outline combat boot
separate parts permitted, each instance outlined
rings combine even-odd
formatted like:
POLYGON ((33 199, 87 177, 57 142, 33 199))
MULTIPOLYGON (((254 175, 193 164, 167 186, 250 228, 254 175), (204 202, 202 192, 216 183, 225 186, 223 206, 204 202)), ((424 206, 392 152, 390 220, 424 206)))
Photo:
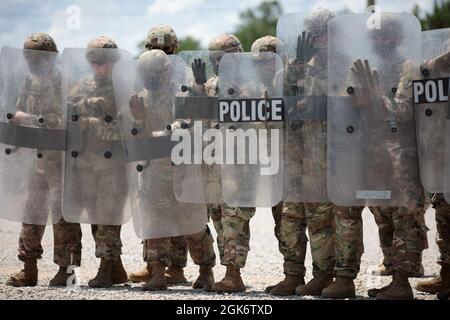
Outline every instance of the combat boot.
POLYGON ((170 285, 185 283, 187 282, 187 280, 184 275, 184 271, 183 267, 181 267, 170 265, 167 269, 165 273, 166 281, 167 284, 170 285))
POLYGON ((240 274, 240 268, 236 267, 233 265, 227 265, 226 273, 224 278, 220 282, 212 284, 212 291, 229 293, 234 292, 244 292, 246 289, 240 274))
POLYGON ((18 273, 10 276, 10 278, 6 281, 6 285, 17 287, 32 286, 37 286, 38 278, 37 259, 35 258, 24 259, 24 269, 18 273))
POLYGON ((159 261, 155 261, 150 263, 150 267, 152 271, 152 275, 149 281, 142 285, 142 290, 145 291, 150 291, 167 290, 167 286, 165 274, 165 268, 163 264, 159 261))
POLYGON ((377 294, 376 297, 377 300, 413 300, 414 298, 413 292, 408 279, 408 275, 402 272, 396 271, 394 273, 393 279, 391 283, 387 289, 377 294))
POLYGON ((150 264, 146 264, 148 265, 143 269, 139 271, 135 272, 129 274, 128 278, 130 282, 137 283, 146 282, 150 280, 152 272, 151 269, 150 264))
POLYGON ((273 295, 284 296, 294 295, 295 294, 295 290, 298 286, 303 285, 305 284, 304 277, 299 275, 285 275, 285 279, 280 282, 276 285, 274 286, 270 286, 266 288, 266 292, 267 292, 273 295))
POLYGON ((112 269, 111 280, 114 285, 117 284, 123 284, 128 282, 128 277, 123 265, 122 261, 120 256, 119 256, 117 261, 112 265, 112 269))
MULTIPOLYGON (((74 275, 74 273, 73 271, 70 273, 67 272, 67 267, 64 267, 60 266, 58 271, 54 278, 50 280, 49 285, 50 286, 65 286, 69 285, 67 283, 70 277, 74 275)), ((76 284, 76 278, 74 278, 75 282, 76 284)))
POLYGON ((107 288, 112 286, 113 285, 111 277, 112 273, 112 263, 103 258, 101 258, 100 266, 97 273, 96 277, 88 282, 88 286, 95 288, 107 288))
POLYGON ((429 293, 431 294, 435 294, 442 291, 450 290, 450 264, 442 264, 441 270, 440 272, 440 276, 426 281, 419 282, 416 286, 416 290, 429 293))
POLYGON ((369 289, 368 292, 368 296, 372 298, 375 298, 377 295, 378 294, 386 290, 391 286, 389 285, 386 286, 381 288, 377 288, 369 289))
POLYGON ((356 297, 354 281, 349 278, 337 277, 333 283, 329 286, 322 290, 322 297, 325 298, 341 299, 352 298, 356 297))
POLYGON ((305 285, 301 285, 296 288, 295 290, 295 294, 301 296, 321 296, 322 292, 322 290, 330 285, 333 281, 333 276, 329 274, 318 274, 320 275, 316 276, 310 281, 305 285))
POLYGON ((211 267, 208 267, 200 266, 199 272, 199 276, 195 282, 194 281, 193 288, 196 289, 203 289, 209 291, 210 291, 214 282, 214 278, 213 271, 211 267))

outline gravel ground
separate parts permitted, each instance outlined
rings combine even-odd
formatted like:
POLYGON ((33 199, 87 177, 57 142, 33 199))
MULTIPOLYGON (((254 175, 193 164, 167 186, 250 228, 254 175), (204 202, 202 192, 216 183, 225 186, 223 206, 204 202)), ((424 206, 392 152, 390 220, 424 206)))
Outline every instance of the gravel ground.
MULTIPOLYGON (((0 244, 0 299, 50 299, 54 300, 87 299, 144 299, 148 300, 215 299, 281 299, 264 293, 265 286, 274 284, 283 278, 282 269, 282 256, 278 251, 276 238, 273 234, 274 223, 269 209, 258 209, 254 218, 251 222, 251 248, 246 267, 242 272, 244 281, 247 286, 247 292, 239 294, 215 294, 191 289, 190 284, 172 287, 166 292, 141 292, 139 285, 133 284, 122 285, 107 289, 92 289, 87 286, 88 280, 95 276, 99 261, 94 255, 94 244, 88 225, 83 225, 83 256, 82 267, 76 270, 80 285, 67 288, 51 288, 46 286, 57 270, 57 266, 52 263, 52 233, 49 226, 45 234, 43 242, 44 252, 43 259, 39 261, 39 283, 37 287, 31 288, 17 288, 9 287, 4 284, 9 274, 21 270, 22 264, 16 258, 17 244, 20 224, 0 220, 0 234, 2 240, 0 244)), ((371 276, 371 269, 375 268, 381 260, 382 254, 380 250, 376 225, 370 212, 366 209, 364 213, 364 236, 365 252, 362 258, 361 271, 356 281, 358 299, 365 299, 368 288, 383 286, 389 283, 390 277, 371 276)), ((142 259, 142 246, 140 241, 135 235, 130 222, 123 229, 122 233, 124 266, 128 272, 140 269, 144 266, 142 259)), ((436 275, 439 270, 437 263, 438 249, 435 243, 436 229, 434 210, 429 208, 426 217, 427 225, 431 229, 428 235, 430 248, 424 252, 423 259, 426 277, 436 275)), ((194 281, 197 275, 198 269, 189 257, 188 265, 185 270, 186 275, 189 281, 194 281)), ((218 265, 214 268, 216 280, 221 279, 225 271, 223 266, 218 265)), ((308 251, 306 263, 307 267, 306 281, 311 278, 311 259, 308 251)), ((416 299, 435 299, 435 296, 415 292, 416 299)), ((415 284, 419 279, 412 279, 410 283, 415 284)), ((283 299, 299 299, 299 297, 288 297, 283 299)))

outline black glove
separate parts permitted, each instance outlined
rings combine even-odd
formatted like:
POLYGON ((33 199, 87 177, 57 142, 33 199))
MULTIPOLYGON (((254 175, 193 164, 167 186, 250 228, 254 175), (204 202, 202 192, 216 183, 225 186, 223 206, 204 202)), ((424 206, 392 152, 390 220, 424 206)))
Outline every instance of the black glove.
POLYGON ((206 83, 207 82, 206 75, 206 65, 199 57, 198 59, 194 59, 194 60, 191 65, 196 84, 202 85, 206 83))
POLYGON ((316 37, 314 36, 309 32, 302 31, 302 35, 298 35, 297 42, 297 61, 300 63, 304 63, 302 64, 309 62, 316 53, 318 49, 314 47, 315 43, 316 37))

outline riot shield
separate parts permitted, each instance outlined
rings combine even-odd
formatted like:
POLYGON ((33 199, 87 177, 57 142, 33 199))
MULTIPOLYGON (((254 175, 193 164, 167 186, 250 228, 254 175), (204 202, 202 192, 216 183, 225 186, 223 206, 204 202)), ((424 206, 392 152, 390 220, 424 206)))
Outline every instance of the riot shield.
POLYGON ((56 222, 61 218, 62 174, 62 167, 63 151, 65 147, 65 110, 62 105, 61 96, 61 80, 59 66, 59 53, 33 50, 25 50, 5 47, 1 49, 0 58, 1 81, 0 88, 0 143, 1 147, 0 172, 0 199, 2 206, 0 217, 8 220, 32 224, 43 225, 56 222))
POLYGON ((221 187, 221 165, 203 157, 203 150, 208 151, 208 143, 216 143, 220 141, 214 141, 214 136, 208 137, 209 133, 218 128, 217 117, 217 96, 208 96, 206 89, 206 81, 214 76, 213 66, 210 60, 210 51, 183 51, 176 55, 180 58, 173 61, 180 65, 174 65, 175 79, 180 86, 175 88, 175 118, 184 120, 191 135, 192 146, 190 156, 190 162, 177 165, 174 172, 174 190, 176 198, 182 202, 223 204, 223 199, 221 187), (196 79, 193 70, 199 72, 196 79))
POLYGON ((281 16, 277 25, 277 38, 283 43, 280 54, 285 59, 285 66, 283 74, 283 86, 286 118, 284 148, 284 200, 295 202, 328 202, 326 182, 327 144, 327 121, 327 46, 326 21, 321 21, 324 25, 325 29, 304 22, 310 17, 299 13, 289 13, 281 16))
POLYGON ((179 57, 173 55, 167 56, 160 51, 153 50, 143 55, 136 61, 127 61, 117 64, 113 74, 115 91, 121 115, 120 121, 127 167, 129 191, 134 226, 137 236, 142 239, 150 239, 191 234, 201 231, 207 223, 206 207, 200 204, 182 203, 177 200, 174 194, 174 175, 176 167, 171 158, 173 149, 179 141, 172 141, 171 136, 181 129, 179 136, 184 138, 188 133, 184 131, 184 121, 175 121, 173 109, 175 88, 182 84, 176 81, 174 66, 179 66, 183 64, 179 57), (137 107, 141 112, 136 112, 137 107))
POLYGON ((278 76, 283 66, 281 59, 278 55, 272 52, 260 52, 258 53, 239 53, 225 54, 220 61, 218 87, 219 94, 218 115, 224 143, 222 173, 222 191, 225 204, 234 207, 271 207, 280 202, 283 196, 283 165, 282 161, 283 149, 283 118, 284 112, 282 96, 282 80, 278 76))
POLYGON ((413 74, 420 62, 420 24, 414 16, 407 14, 388 14, 380 13, 380 25, 373 26, 368 23, 371 16, 364 14, 346 14, 335 17, 328 25, 329 44, 328 107, 328 174, 327 185, 329 200, 338 205, 348 206, 359 205, 384 206, 411 206, 421 195, 418 167, 414 115, 410 92, 412 84, 413 74))
POLYGON ((445 149, 441 147, 445 144, 446 121, 447 115, 448 93, 448 79, 449 71, 447 57, 450 47, 450 29, 441 29, 422 32, 422 65, 415 78, 413 95, 416 120, 417 137, 419 161, 420 173, 421 180, 424 187, 428 192, 435 193, 443 193, 443 185, 445 149))
POLYGON ((96 49, 66 48, 62 55, 63 93, 64 104, 67 109, 67 149, 65 157, 64 180, 63 213, 64 218, 70 222, 110 225, 122 225, 130 219, 130 212, 127 208, 127 184, 125 164, 123 157, 119 124, 119 115, 112 82, 112 67, 120 61, 131 59, 131 55, 125 51, 117 49, 96 49))

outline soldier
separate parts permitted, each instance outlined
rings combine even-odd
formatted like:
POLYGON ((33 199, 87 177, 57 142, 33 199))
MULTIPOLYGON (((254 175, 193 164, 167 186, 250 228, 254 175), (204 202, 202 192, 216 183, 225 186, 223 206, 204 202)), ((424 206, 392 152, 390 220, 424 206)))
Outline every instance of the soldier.
MULTIPOLYGON (((119 217, 123 215, 127 193, 127 186, 124 166, 121 162, 116 166, 115 161, 109 162, 105 160, 103 154, 98 154, 102 140, 120 140, 119 129, 104 120, 105 115, 117 115, 117 110, 112 82, 112 69, 115 63, 120 58, 117 44, 110 38, 103 36, 91 40, 87 46, 86 57, 94 74, 82 80, 69 92, 68 110, 69 114, 77 116, 80 127, 86 131, 89 136, 88 149, 83 152, 83 157, 76 168, 76 174, 71 182, 78 186, 77 192, 71 196, 76 198, 75 202, 79 204, 79 210, 85 208, 89 215, 97 217, 101 220, 107 220, 106 216, 119 217)), ((128 278, 121 261, 122 245, 120 237, 121 225, 96 224, 91 227, 96 246, 96 257, 102 259, 96 277, 87 283, 92 287, 109 287, 115 284, 127 283, 128 278)))
MULTIPOLYGON (((438 235, 436 240, 440 253, 440 257, 438 262, 441 266, 440 275, 430 280, 419 282, 416 287, 417 290, 433 294, 440 293, 450 290, 450 206, 446 201, 442 193, 438 193, 431 196, 431 202, 436 211, 436 219, 438 235)), ((429 78, 434 79, 442 78, 448 75, 450 67, 450 52, 446 52, 438 56, 423 62, 420 68, 422 72, 416 71, 417 79, 429 78)))
MULTIPOLYGON (((57 129, 63 127, 64 115, 61 98, 61 78, 56 65, 56 55, 40 56, 33 54, 33 50, 47 51, 57 53, 58 49, 54 41, 47 33, 34 33, 24 41, 24 55, 31 72, 26 78, 25 83, 21 89, 16 106, 17 111, 10 121, 17 125, 31 125, 39 128, 38 118, 43 117, 48 128, 57 129)), ((45 155, 45 161, 37 161, 33 163, 33 168, 27 189, 29 193, 26 202, 25 209, 30 216, 43 211, 42 216, 47 217, 49 212, 55 217, 61 217, 62 185, 62 151, 47 151, 45 155)), ((68 278, 73 274, 66 269, 70 266, 80 266, 81 258, 81 230, 79 224, 69 223, 61 219, 53 226, 54 242, 54 261, 59 267, 59 271, 50 282, 49 286, 66 286, 68 278)), ((45 229, 45 225, 39 225, 23 223, 20 235, 18 259, 24 262, 24 268, 20 273, 12 275, 5 284, 15 286, 36 286, 38 279, 37 259, 41 258, 43 251, 41 242, 45 229)))
MULTIPOLYGON (((170 259, 171 263, 166 272, 166 280, 168 285, 183 283, 187 281, 184 275, 184 269, 187 263, 187 259, 188 245, 184 236, 170 237, 170 259)), ((148 33, 147 38, 144 45, 147 50, 159 49, 166 53, 167 55, 176 54, 179 46, 176 34, 170 26, 160 24, 150 29, 148 33)), ((147 282, 151 276, 151 270, 148 270, 148 265, 142 270, 129 274, 129 280, 133 282, 147 282)), ((144 255, 147 253, 147 245, 145 241, 143 242, 144 250, 143 249, 144 255)), ((144 256, 144 262, 148 259, 144 256)))
MULTIPOLYGON (((150 137, 160 133, 167 135, 173 130, 180 127, 182 121, 177 121, 172 124, 169 132, 165 124, 171 117, 173 106, 173 91, 169 89, 174 86, 171 79, 172 65, 171 61, 163 51, 155 49, 142 53, 138 61, 137 70, 144 84, 145 88, 136 95, 130 98, 130 109, 134 124, 139 133, 136 137, 146 136, 150 137)), ((142 183, 140 193, 158 197, 155 204, 147 204, 148 198, 140 199, 145 211, 147 206, 151 212, 147 212, 149 217, 155 216, 165 222, 183 224, 183 221, 171 221, 171 216, 200 210, 203 206, 181 203, 176 200, 173 193, 172 164, 169 157, 152 161, 150 169, 142 171, 140 179, 142 183), (154 195, 148 187, 154 185, 161 189, 161 194, 154 195), (171 214, 170 209, 176 212, 171 214), (162 202, 163 206, 157 204, 162 202)), ((206 226, 200 232, 184 236, 195 264, 200 265, 200 275, 194 283, 192 288, 210 289, 214 281, 212 269, 215 264, 215 255, 212 244, 213 240, 210 229, 206 226)), ((151 278, 142 286, 142 290, 167 290, 167 281, 165 275, 165 269, 171 266, 170 244, 172 240, 168 237, 144 240, 144 258, 148 265, 147 269, 151 271, 151 278)), ((173 229, 168 225, 168 229, 173 229)))
MULTIPOLYGON (((421 265, 421 253, 427 246, 423 215, 427 207, 424 192, 420 185, 417 163, 417 154, 415 138, 408 136, 406 141, 387 141, 374 147, 373 153, 380 157, 375 160, 382 161, 387 157, 391 158, 393 171, 389 172, 396 184, 395 191, 402 190, 398 194, 406 199, 404 206, 395 207, 379 206, 370 208, 380 229, 386 229, 391 225, 392 239, 391 245, 387 249, 391 258, 392 268, 394 272, 391 284, 380 289, 369 289, 368 296, 383 300, 413 299, 413 294, 408 278, 418 273, 421 265)), ((377 55, 383 63, 383 68, 378 82, 378 73, 371 69, 368 60, 364 63, 360 60, 354 62, 352 70, 360 86, 361 93, 357 98, 367 104, 374 110, 385 110, 401 119, 401 124, 408 128, 412 128, 411 97, 408 93, 411 89, 410 82, 413 65, 410 61, 405 62, 405 58, 400 54, 399 49, 406 31, 396 17, 382 16, 382 30, 374 29, 369 32, 377 55), (398 79, 397 90, 394 97, 386 96, 383 92, 391 92, 392 80, 398 79)), ((378 167, 386 166, 386 163, 378 164, 378 167)), ((366 130, 378 130, 370 127, 366 130)), ((376 133, 372 131, 371 135, 375 137, 376 133)))
MULTIPOLYGON (((210 204, 208 207, 208 214, 211 218, 217 233, 217 241, 220 257, 221 264, 227 267, 226 273, 224 278, 212 286, 212 291, 223 292, 240 292, 245 291, 245 286, 240 275, 240 271, 245 265, 249 248, 250 233, 249 222, 255 212, 255 208, 234 208, 224 205, 222 206, 210 204)), ((194 88, 198 95, 206 95, 212 97, 218 96, 218 81, 219 63, 224 53, 236 53, 243 52, 242 46, 239 40, 234 35, 228 34, 223 34, 212 39, 209 44, 208 49, 210 52, 210 60, 213 66, 214 76, 206 81, 205 71, 201 69, 203 63, 194 63, 193 69, 196 82, 194 88)))

